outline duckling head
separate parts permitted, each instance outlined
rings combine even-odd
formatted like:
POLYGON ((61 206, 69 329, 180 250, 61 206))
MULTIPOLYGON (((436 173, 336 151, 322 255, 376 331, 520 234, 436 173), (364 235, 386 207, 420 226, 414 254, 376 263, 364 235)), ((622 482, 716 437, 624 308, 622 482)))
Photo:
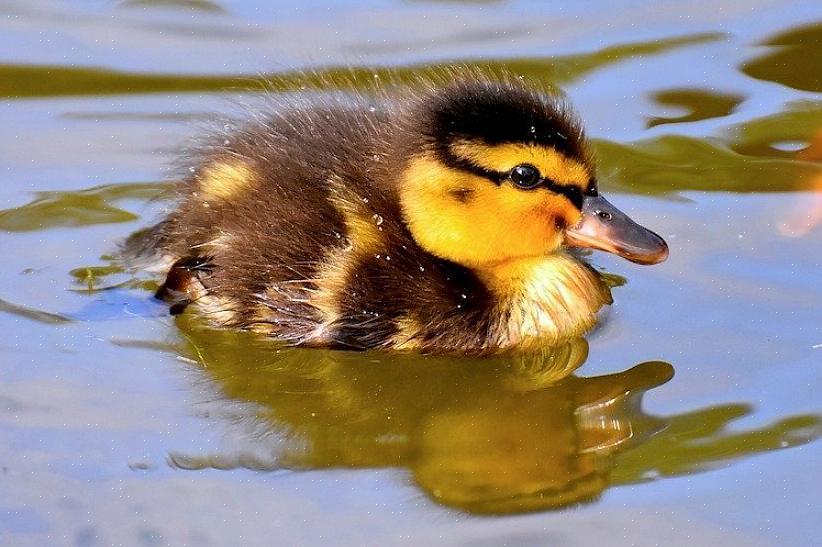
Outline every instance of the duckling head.
POLYGON ((559 251, 564 246, 581 246, 608 251, 640 264, 655 264, 667 258, 668 248, 660 236, 637 224, 611 204, 598 191, 593 159, 580 124, 566 102, 555 95, 540 93, 510 79, 500 81, 471 79, 446 85, 420 101, 410 117, 414 139, 400 182, 400 199, 404 218, 417 243, 434 255, 477 270, 512 261, 542 257, 559 251))

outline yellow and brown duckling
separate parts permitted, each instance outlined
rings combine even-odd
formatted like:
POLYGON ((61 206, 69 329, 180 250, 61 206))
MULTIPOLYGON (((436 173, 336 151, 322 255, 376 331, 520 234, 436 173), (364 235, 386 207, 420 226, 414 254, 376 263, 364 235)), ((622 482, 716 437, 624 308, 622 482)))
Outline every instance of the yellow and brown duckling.
POLYGON ((373 96, 347 94, 301 99, 298 104, 282 107, 203 147, 182 186, 179 207, 153 230, 147 244, 172 264, 158 296, 171 301, 174 314, 191 304, 215 326, 254 330, 291 345, 386 349, 481 354, 540 348, 583 333, 595 324, 597 311, 611 300, 609 289, 590 266, 566 250, 569 245, 607 250, 639 263, 653 264, 666 258, 667 246, 659 236, 633 222, 598 193, 594 167, 580 124, 560 97, 532 89, 518 79, 469 74, 445 83, 389 88, 373 96))

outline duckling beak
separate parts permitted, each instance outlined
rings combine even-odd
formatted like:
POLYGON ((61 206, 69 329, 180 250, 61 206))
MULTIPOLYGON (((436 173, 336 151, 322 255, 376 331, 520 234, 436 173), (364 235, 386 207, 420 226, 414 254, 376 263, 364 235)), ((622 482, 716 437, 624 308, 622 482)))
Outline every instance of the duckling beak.
POLYGON ((660 263, 668 257, 668 246, 660 236, 635 222, 600 195, 596 196, 586 196, 583 201, 582 216, 578 224, 566 230, 566 243, 571 246, 591 248, 610 252, 636 263, 648 265, 660 263))

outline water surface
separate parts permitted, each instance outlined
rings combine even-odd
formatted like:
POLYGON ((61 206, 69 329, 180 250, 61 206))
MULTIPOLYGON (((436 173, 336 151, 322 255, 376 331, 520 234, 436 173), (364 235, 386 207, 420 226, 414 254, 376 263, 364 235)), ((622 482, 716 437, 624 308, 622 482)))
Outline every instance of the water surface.
POLYGON ((665 544, 805 545, 822 536, 819 514, 822 364, 822 167, 822 11, 811 3, 750 0, 742 2, 431 2, 427 1, 303 2, 132 0, 74 2, 10 0, 0 6, 0 250, 5 260, 0 282, 0 543, 17 545, 194 544, 363 544, 665 544), (311 92, 332 91, 344 77, 366 88, 375 77, 411 78, 422 69, 454 63, 504 68, 563 88, 577 106, 595 143, 602 187, 621 208, 668 239, 672 257, 660 266, 645 268, 597 252, 590 262, 612 276, 615 302, 597 331, 535 359, 462 359, 279 349, 251 335, 210 331, 188 317, 170 318, 164 305, 149 298, 157 280, 121 271, 109 259, 118 241, 157 218, 171 205, 161 197, 171 182, 165 169, 188 139, 211 121, 255 100, 263 86, 284 97, 300 89, 300 71, 318 70, 311 92))

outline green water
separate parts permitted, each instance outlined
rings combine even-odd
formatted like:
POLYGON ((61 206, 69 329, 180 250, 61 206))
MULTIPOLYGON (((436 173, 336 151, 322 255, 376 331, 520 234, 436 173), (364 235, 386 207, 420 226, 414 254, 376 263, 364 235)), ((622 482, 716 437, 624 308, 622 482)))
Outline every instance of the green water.
POLYGON ((822 351, 822 9, 807 2, 514 2, 300 2, 140 0, 71 2, 11 0, 0 4, 0 247, 5 264, 0 276, 0 545, 530 544, 811 545, 822 536, 819 520, 822 351), (501 67, 564 88, 580 112, 595 146, 602 189, 616 205, 667 239, 672 254, 665 264, 645 268, 596 252, 588 259, 613 280, 615 301, 594 333, 533 359, 462 359, 279 348, 248 334, 209 331, 188 316, 175 319, 151 297, 157 278, 120 270, 110 259, 120 241, 167 211, 168 167, 189 138, 223 114, 234 114, 258 102, 263 88, 286 99, 301 90, 302 70, 315 70, 304 92, 325 93, 342 85, 368 88, 376 78, 412 79, 420 70, 453 63, 501 67))

